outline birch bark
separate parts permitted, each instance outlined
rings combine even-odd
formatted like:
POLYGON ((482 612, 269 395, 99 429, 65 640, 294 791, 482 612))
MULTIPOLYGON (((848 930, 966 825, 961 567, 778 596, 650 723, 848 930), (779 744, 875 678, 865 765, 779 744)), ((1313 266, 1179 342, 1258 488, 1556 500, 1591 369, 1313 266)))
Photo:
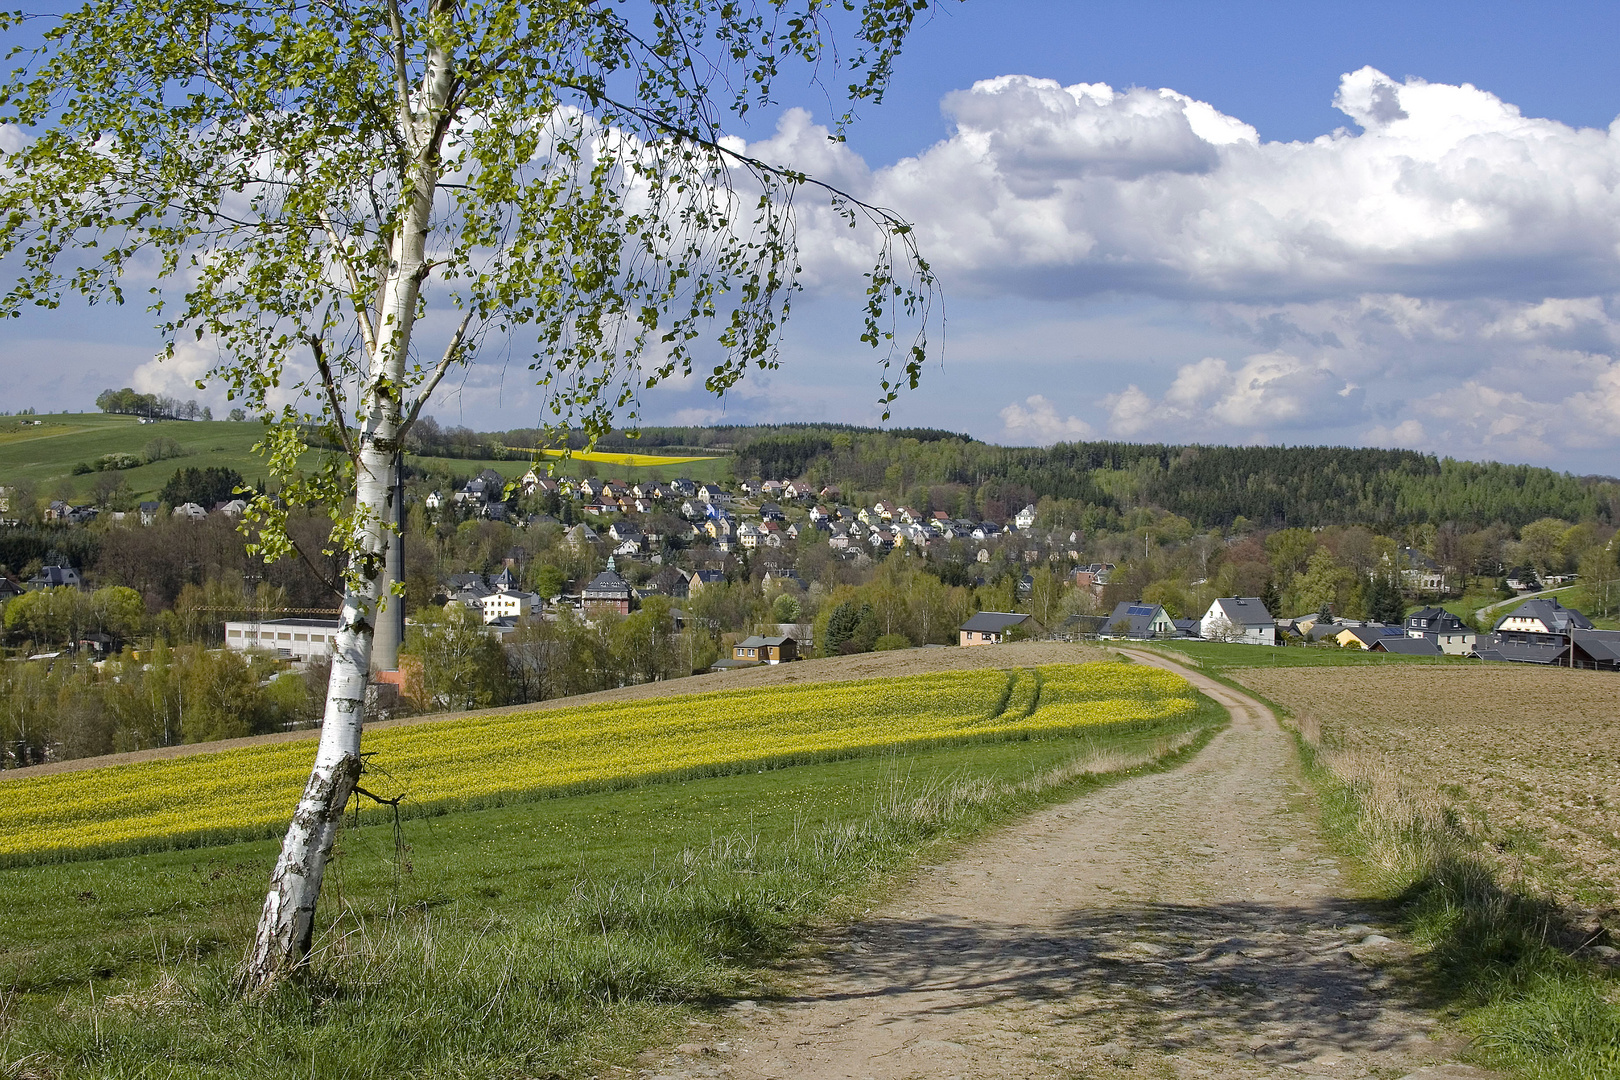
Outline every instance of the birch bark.
POLYGON ((382 288, 356 447, 356 507, 352 559, 333 657, 320 739, 313 768, 288 830, 272 876, 243 980, 248 990, 264 986, 302 963, 312 947, 316 905, 343 811, 362 772, 361 738, 375 627, 395 496, 394 467, 401 443, 406 361, 423 278, 427 274, 426 245, 439 170, 444 113, 450 92, 451 64, 443 50, 433 49, 416 102, 400 101, 401 129, 412 151, 403 211, 391 245, 389 269, 382 288))

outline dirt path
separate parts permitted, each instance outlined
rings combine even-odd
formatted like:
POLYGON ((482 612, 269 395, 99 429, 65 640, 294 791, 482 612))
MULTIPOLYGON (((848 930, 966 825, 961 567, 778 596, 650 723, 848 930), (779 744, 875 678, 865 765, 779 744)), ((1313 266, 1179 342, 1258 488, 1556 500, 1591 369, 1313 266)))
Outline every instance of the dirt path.
POLYGON ((1158 657, 1132 651, 1137 661, 1176 670, 1232 711, 1233 723, 1186 767, 1137 778, 1042 811, 968 848, 946 865, 926 866, 898 899, 830 942, 827 952, 793 973, 798 992, 781 1003, 735 1005, 732 1024, 693 1028, 692 1041, 647 1061, 646 1077, 835 1078, 1209 1077, 1459 1078, 1489 1075, 1451 1062, 1461 1047, 1436 1034, 1438 1026, 1408 1001, 1381 967, 1404 956, 1401 944, 1385 939, 1339 885, 1340 871, 1317 835, 1292 747, 1271 713, 1254 700, 1158 657))

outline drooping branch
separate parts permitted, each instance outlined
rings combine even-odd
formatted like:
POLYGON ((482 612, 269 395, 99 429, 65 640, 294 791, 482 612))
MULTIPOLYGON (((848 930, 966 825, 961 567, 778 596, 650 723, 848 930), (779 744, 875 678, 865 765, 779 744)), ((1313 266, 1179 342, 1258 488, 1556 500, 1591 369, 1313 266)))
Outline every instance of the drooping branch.
POLYGON ((350 435, 344 413, 338 388, 326 358, 323 344, 320 338, 312 333, 304 335, 312 350, 316 366, 333 415, 333 421, 344 449, 351 460, 357 460, 357 452, 350 435))
POLYGON ((473 311, 468 311, 455 332, 442 357, 429 377, 424 383, 420 392, 400 426, 399 437, 401 441, 416 421, 420 413, 450 366, 458 356, 465 333, 474 315, 473 311))

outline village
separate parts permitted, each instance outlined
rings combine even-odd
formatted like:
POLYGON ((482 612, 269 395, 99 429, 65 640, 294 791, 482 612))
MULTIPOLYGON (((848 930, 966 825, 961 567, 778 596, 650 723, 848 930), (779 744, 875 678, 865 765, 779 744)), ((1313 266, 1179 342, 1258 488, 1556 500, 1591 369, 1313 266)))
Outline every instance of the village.
MULTIPOLYGON (((844 504, 839 489, 798 480, 744 480, 731 491, 716 483, 557 479, 532 468, 513 485, 489 469, 452 492, 430 491, 422 502, 427 512, 498 521, 511 517, 508 501, 542 499, 585 519, 565 528, 562 542, 576 552, 606 556, 607 566, 575 589, 546 595, 522 587, 514 553, 496 573, 463 572, 444 577, 433 605, 467 609, 499 640, 514 635, 527 620, 554 620, 565 610, 590 618, 605 613, 628 615, 650 596, 683 603, 707 586, 727 581, 727 556, 758 556, 762 592, 793 597, 808 590, 792 559, 800 543, 823 542, 837 560, 864 568, 895 553, 923 557, 948 547, 986 568, 997 557, 1061 568, 1064 588, 1101 601, 1116 565, 1082 562, 1080 533, 1036 531, 1037 508, 1029 503, 1006 523, 953 519, 943 510, 926 513, 881 499, 866 507, 844 504)), ((1162 604, 1120 600, 1108 614, 1065 613, 1044 623, 1029 611, 977 611, 957 626, 957 645, 976 646, 1015 640, 1201 640, 1251 645, 1336 647, 1420 657, 1446 657, 1620 671, 1620 630, 1595 629, 1590 618, 1550 597, 1532 597, 1502 613, 1487 632, 1440 606, 1420 606, 1396 622, 1341 617, 1326 609, 1282 618, 1260 597, 1216 597, 1202 613, 1179 619, 1162 604)), ((294 659, 308 659, 335 641, 335 623, 297 619, 232 620, 225 628, 225 642, 234 649, 269 648, 294 659)), ((816 654, 813 625, 806 622, 780 622, 767 633, 738 634, 712 670, 778 663, 816 654)), ((1444 588, 1444 572, 1422 551, 1402 547, 1400 577, 1413 594, 1433 594, 1444 588)), ((1019 577, 1016 598, 1027 599, 1034 587, 1033 572, 1019 577)), ((562 526, 555 514, 533 514, 524 524, 562 526)), ((677 606, 670 611, 679 631, 689 614, 677 606)), ((173 512, 195 517, 199 509, 189 505, 173 512)), ((226 503, 216 512, 239 513, 238 505, 226 503)), ((1530 586, 1511 578, 1508 585, 1530 593, 1530 586)))

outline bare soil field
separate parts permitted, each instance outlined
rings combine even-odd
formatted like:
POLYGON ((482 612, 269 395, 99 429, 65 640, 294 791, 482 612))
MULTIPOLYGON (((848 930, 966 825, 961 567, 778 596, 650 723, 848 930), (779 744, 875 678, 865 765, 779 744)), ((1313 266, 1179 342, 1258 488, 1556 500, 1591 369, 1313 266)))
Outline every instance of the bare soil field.
POLYGON ((1233 670, 1230 675, 1293 713, 1304 724, 1318 724, 1326 747, 1380 754, 1401 773, 1445 798, 1455 809, 1458 821, 1507 872, 1570 906, 1595 910, 1611 925, 1620 894, 1620 679, 1613 674, 1507 665, 1468 668, 1405 665, 1385 667, 1233 670))
MULTIPOLYGON (((466 712, 429 714, 386 721, 366 726, 370 730, 479 716, 538 711, 582 705, 770 686, 892 678, 943 671, 1080 663, 1116 659, 1113 653, 1083 645, 1055 642, 1020 642, 994 646, 921 648, 860 654, 713 673, 527 704, 466 712)), ((167 747, 58 762, 12 770, 0 770, 0 781, 203 753, 269 743, 318 738, 317 728, 228 740, 167 747)))

